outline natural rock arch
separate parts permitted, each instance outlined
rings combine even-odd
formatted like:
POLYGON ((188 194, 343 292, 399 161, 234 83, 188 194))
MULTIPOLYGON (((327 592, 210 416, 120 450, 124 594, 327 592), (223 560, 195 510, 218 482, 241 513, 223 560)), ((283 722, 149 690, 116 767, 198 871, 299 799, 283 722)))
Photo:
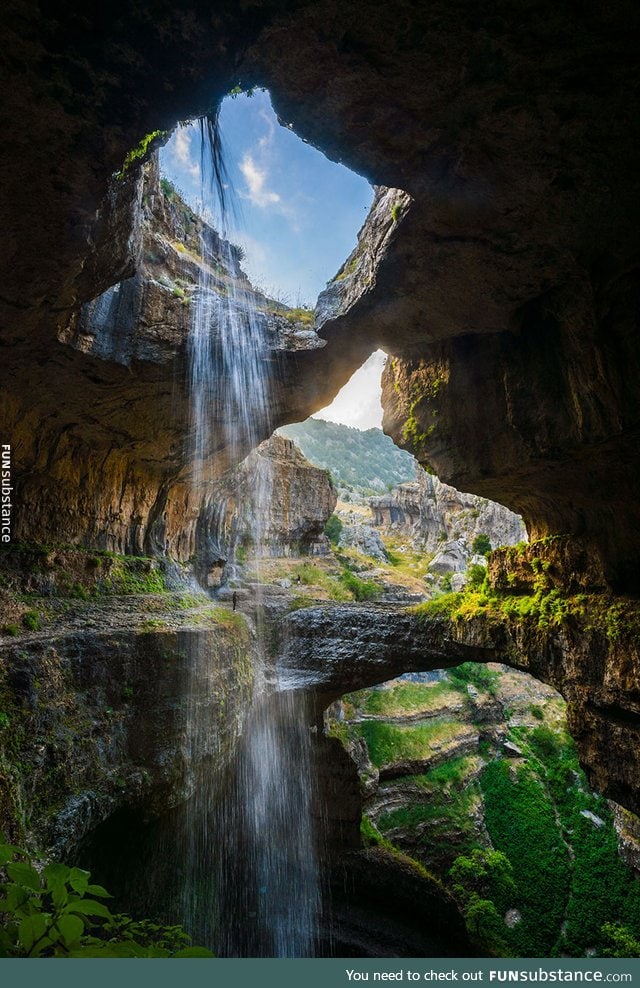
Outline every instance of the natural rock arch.
MULTIPOLYGON (((638 456, 637 338, 633 334, 638 234, 634 216, 639 170, 632 132, 637 11, 629 4, 591 5, 578 16, 573 5, 507 3, 487 19, 470 4, 344 3, 257 4, 247 10, 194 3, 175 11, 169 4, 118 10, 94 22, 68 10, 50 18, 33 4, 19 5, 6 23, 14 65, 4 89, 15 142, 30 149, 7 163, 3 187, 10 195, 2 213, 10 262, 3 290, 6 336, 15 346, 14 380, 22 382, 37 362, 54 361, 58 385, 46 374, 36 378, 51 408, 74 383, 99 410, 102 384, 126 390, 126 381, 112 382, 113 370, 74 362, 52 337, 74 308, 132 270, 126 196, 106 198, 109 177, 144 133, 173 126, 177 118, 201 111, 237 82, 268 84, 280 113, 303 137, 377 181, 407 189, 414 201, 371 291, 346 317, 324 327, 329 343, 347 338, 360 359, 373 343, 397 356, 386 377, 386 427, 453 483, 499 499, 523 513, 534 534, 564 530, 596 547, 614 586, 637 586, 638 507, 633 488, 638 456)), ((29 428, 85 454, 92 441, 75 415, 53 423, 43 410, 33 410, 29 428)), ((21 470, 44 474, 24 429, 25 410, 8 384, 4 412, 26 454, 21 470)), ((134 455, 125 467, 143 482, 162 484, 134 455)), ((161 387, 152 368, 138 369, 153 398, 161 387)), ((348 374, 342 359, 328 370, 336 388, 348 374)))

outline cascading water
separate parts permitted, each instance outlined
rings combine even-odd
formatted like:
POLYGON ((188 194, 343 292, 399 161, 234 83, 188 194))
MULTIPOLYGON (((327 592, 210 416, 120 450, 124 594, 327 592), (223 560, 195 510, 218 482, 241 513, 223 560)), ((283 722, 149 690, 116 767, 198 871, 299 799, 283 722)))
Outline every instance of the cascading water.
MULTIPOLYGON (((264 540, 263 523, 272 491, 269 463, 256 474, 252 539, 259 577, 254 591, 255 637, 254 700, 244 714, 241 738, 224 786, 213 772, 202 778, 183 825, 189 856, 183 869, 182 915, 188 928, 211 941, 218 953, 228 956, 312 956, 317 939, 321 905, 317 842, 314 825, 310 727, 303 696, 280 688, 270 668, 260 596, 259 559, 264 540)), ((194 463, 193 483, 206 503, 213 478, 208 463, 212 452, 226 447, 230 461, 236 462, 269 433, 269 408, 273 378, 268 344, 268 320, 257 310, 255 296, 240 269, 240 253, 227 239, 226 183, 216 122, 209 120, 201 127, 202 214, 209 220, 216 216, 220 237, 208 226, 203 227, 201 276, 195 300, 190 338, 191 456, 194 463), (219 436, 212 433, 212 410, 221 424, 219 436)), ((199 737, 198 702, 190 697, 187 730, 193 740, 199 737)))

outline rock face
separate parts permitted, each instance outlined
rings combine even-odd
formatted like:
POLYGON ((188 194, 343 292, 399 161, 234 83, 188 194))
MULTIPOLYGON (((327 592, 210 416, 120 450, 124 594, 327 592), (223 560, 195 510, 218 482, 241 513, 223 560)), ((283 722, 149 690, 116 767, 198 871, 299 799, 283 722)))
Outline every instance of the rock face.
POLYGON ((207 573, 237 555, 239 549, 262 555, 277 556, 325 554, 329 548, 329 541, 324 533, 325 525, 336 504, 336 493, 327 471, 310 464, 292 441, 275 434, 250 453, 240 465, 220 479, 213 487, 199 523, 204 531, 200 543, 200 567, 207 573))
POLYGON ((27 636, 17 646, 6 642, 0 651, 0 677, 4 715, 0 807, 0 821, 3 831, 18 841, 28 836, 54 856, 69 856, 93 829, 123 808, 145 822, 184 802, 193 793, 204 770, 222 771, 241 728, 243 714, 252 692, 251 642, 247 631, 220 626, 204 612, 192 626, 186 617, 180 630, 164 627, 160 616, 149 622, 130 597, 126 607, 91 607, 91 621, 104 627, 89 630, 82 622, 77 629, 27 636))
POLYGON ((71 10, 51 19, 33 2, 17 5, 4 22, 3 50, 13 53, 4 85, 6 126, 28 154, 9 156, 3 171, 6 266, 2 282, 3 340, 15 346, 13 366, 3 374, 3 418, 16 450, 16 479, 34 520, 20 522, 24 533, 46 523, 56 490, 70 532, 85 517, 95 538, 119 506, 141 523, 121 522, 118 537, 133 541, 148 515, 166 516, 169 531, 186 517, 184 492, 167 495, 167 461, 184 420, 168 414, 167 376, 154 363, 125 369, 56 343, 55 333, 110 286, 134 274, 138 261, 133 217, 138 196, 135 165, 109 193, 111 178, 142 137, 206 109, 239 81, 267 84, 280 114, 300 135, 380 184, 405 190, 411 200, 379 195, 366 259, 320 305, 325 353, 310 360, 286 360, 288 392, 279 421, 300 419, 329 398, 376 345, 393 354, 385 377, 386 428, 456 486, 492 498, 521 512, 532 534, 585 532, 602 557, 610 583, 637 586, 638 366, 634 273, 640 251, 634 209, 638 196, 636 9, 626 2, 595 8, 579 21, 572 3, 526 6, 510 0, 493 19, 440 1, 420 8, 404 3, 265 3, 250 14, 230 8, 213 16, 196 3, 173 10, 140 7, 112 19, 81 19, 71 10), (99 466, 105 503, 96 507, 91 494, 99 466))
MULTIPOLYGON (((1 179, 4 244, 0 282, 2 344, 11 356, 0 368, 0 414, 4 441, 12 443, 15 490, 15 536, 165 552, 185 560, 193 554, 200 501, 189 492, 182 440, 189 430, 182 350, 165 363, 174 329, 138 351, 126 340, 109 350, 82 351, 81 307, 139 270, 138 223, 142 194, 135 165, 118 184, 111 178, 143 137, 207 109, 238 83, 268 85, 280 116, 302 137, 381 185, 404 189, 409 198, 379 196, 352 271, 320 301, 322 349, 282 352, 282 387, 271 425, 302 419, 329 400, 378 345, 391 354, 384 381, 385 428, 449 483, 507 505, 522 514, 531 537, 561 532, 581 540, 584 561, 616 591, 640 591, 640 503, 636 495, 640 456, 640 338, 637 332, 637 269, 640 256, 637 32, 640 12, 629 0, 577 9, 574 2, 508 0, 489 16, 470 3, 355 0, 227 5, 141 3, 103 15, 69 6, 53 12, 32 0, 11 3, 3 20, 3 121, 17 153, 4 156, 1 179), (130 368, 101 352, 131 359, 130 368)), ((602 788, 637 805, 638 659, 636 641, 625 649, 595 632, 561 631, 510 642, 568 697, 580 748, 602 788)), ((170 301, 158 289, 153 306, 170 301)), ((95 320, 110 323, 99 305, 95 320)))
POLYGON ((380 561, 386 561, 387 558, 383 544, 378 533, 372 527, 365 525, 344 525, 341 532, 339 542, 339 547, 352 547, 369 556, 380 561))
POLYGON ((310 608, 288 616, 288 631, 281 661, 284 670, 315 691, 320 709, 346 692, 392 679, 401 673, 451 667, 466 661, 497 661, 527 672, 558 690, 567 702, 568 725, 593 788, 636 813, 640 812, 640 760, 637 755, 640 738, 640 711, 636 700, 640 637, 637 632, 637 616, 625 618, 622 613, 604 609, 613 605, 611 599, 584 604, 584 615, 555 625, 533 615, 527 618, 486 613, 453 622, 442 616, 421 620, 419 615, 381 606, 310 608))
POLYGON ((443 542, 463 540, 470 547, 475 537, 481 534, 487 534, 492 548, 527 540, 527 533, 521 518, 500 504, 478 496, 461 492, 423 471, 418 471, 416 482, 399 485, 394 491, 382 497, 369 499, 375 525, 388 527, 395 526, 404 530, 411 530, 422 539, 425 550, 432 552, 440 548, 443 542))

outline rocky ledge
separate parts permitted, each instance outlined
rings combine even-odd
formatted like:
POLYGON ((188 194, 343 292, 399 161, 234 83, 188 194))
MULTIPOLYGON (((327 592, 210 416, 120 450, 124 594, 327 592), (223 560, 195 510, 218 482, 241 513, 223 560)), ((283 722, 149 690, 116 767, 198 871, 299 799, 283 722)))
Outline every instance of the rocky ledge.
MULTIPOLYGON (((557 572, 563 574, 566 564, 561 544, 556 550, 552 544, 534 544, 521 551, 532 559, 521 566, 529 572, 529 589, 487 590, 470 588, 406 610, 378 605, 320 607, 303 609, 288 616, 281 660, 283 669, 316 692, 319 709, 346 692, 394 678, 401 673, 450 667, 466 661, 497 662, 525 671, 558 690, 567 702, 568 725, 593 788, 638 814, 640 810, 640 745, 640 711, 638 673, 640 666, 640 618, 637 605, 582 586, 568 596, 554 585, 552 559, 558 559, 557 572)), ((499 573, 501 556, 499 552, 493 569, 499 573)), ((503 553, 518 553, 516 549, 505 549, 503 553)))

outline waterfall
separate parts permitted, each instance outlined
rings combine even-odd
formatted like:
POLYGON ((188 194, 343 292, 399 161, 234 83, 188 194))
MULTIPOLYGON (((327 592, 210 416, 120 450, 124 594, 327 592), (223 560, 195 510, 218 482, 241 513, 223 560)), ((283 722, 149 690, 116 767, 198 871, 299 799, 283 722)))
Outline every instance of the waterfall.
MULTIPOLYGON (((244 712, 239 743, 223 783, 214 765, 203 775, 181 826, 187 854, 183 869, 182 919, 193 934, 207 938, 217 952, 227 956, 312 956, 317 939, 321 900, 313 806, 313 778, 309 717, 302 695, 280 689, 272 671, 259 588, 252 603, 255 631, 254 699, 244 712)), ((208 118, 201 128, 202 214, 209 223, 216 217, 220 235, 203 225, 201 275, 194 303, 189 348, 189 378, 191 401, 190 450, 194 485, 205 503, 213 480, 210 455, 225 448, 232 463, 244 456, 268 433, 272 380, 267 317, 256 309, 256 297, 240 268, 241 251, 229 242, 227 227, 229 214, 226 178, 216 121, 208 118), (219 433, 215 434, 211 424, 214 411, 219 433)), ((252 538, 257 557, 258 581, 265 509, 272 495, 272 466, 267 462, 257 473, 252 538)), ((189 696, 187 732, 193 745, 201 745, 198 697, 189 696)), ((191 692, 201 688, 202 675, 192 680, 191 692)))
POLYGON ((307 712, 303 698, 290 691, 259 696, 251 712, 251 723, 242 740, 223 807, 224 834, 227 841, 226 853, 219 862, 221 953, 226 956, 304 957, 313 955, 321 904, 313 819, 313 772, 307 712))

